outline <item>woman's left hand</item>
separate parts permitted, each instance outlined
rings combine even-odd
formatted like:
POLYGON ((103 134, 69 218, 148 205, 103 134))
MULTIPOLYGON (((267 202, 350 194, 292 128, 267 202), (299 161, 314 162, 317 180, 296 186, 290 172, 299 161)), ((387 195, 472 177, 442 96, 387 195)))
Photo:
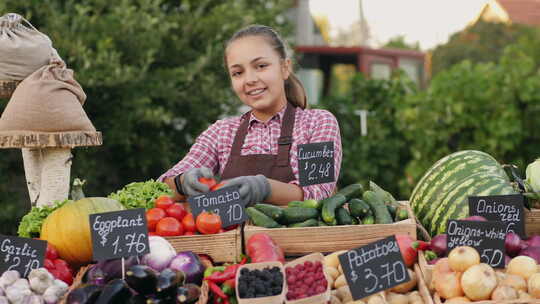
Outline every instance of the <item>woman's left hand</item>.
POLYGON ((259 174, 254 176, 242 176, 238 177, 225 181, 225 186, 239 186, 239 194, 246 204, 247 207, 256 203, 263 202, 270 196, 271 190, 270 184, 268 180, 265 176, 259 174))

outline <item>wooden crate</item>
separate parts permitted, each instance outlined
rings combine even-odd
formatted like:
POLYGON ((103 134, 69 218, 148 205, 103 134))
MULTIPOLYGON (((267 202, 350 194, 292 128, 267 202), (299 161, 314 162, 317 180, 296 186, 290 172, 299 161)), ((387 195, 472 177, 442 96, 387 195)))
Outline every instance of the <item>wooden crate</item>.
POLYGON ((233 230, 221 233, 208 235, 199 235, 183 236, 165 237, 171 244, 177 252, 186 251, 192 251, 198 254, 206 254, 210 256, 215 263, 230 262, 238 262, 242 251, 242 240, 241 231, 240 227, 233 230))
POLYGON ((354 225, 332 226, 305 227, 299 228, 265 228, 246 224, 243 232, 244 240, 244 244, 247 244, 247 240, 254 234, 263 232, 269 235, 283 250, 286 256, 299 256, 315 252, 327 253, 342 250, 348 250, 359 247, 395 234, 409 234, 416 240, 416 224, 413 212, 407 202, 399 202, 406 205, 409 215, 409 219, 390 224, 354 225))
POLYGON ((540 234, 540 209, 533 209, 529 210, 525 209, 525 224, 526 236, 530 236, 534 234, 540 234))

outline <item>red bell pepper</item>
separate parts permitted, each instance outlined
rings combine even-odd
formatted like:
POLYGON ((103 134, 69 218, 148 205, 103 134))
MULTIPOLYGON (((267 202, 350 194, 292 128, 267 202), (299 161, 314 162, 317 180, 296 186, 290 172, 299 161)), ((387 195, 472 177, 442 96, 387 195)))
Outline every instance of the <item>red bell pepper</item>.
POLYGON ((257 233, 250 237, 247 243, 247 253, 250 258, 252 263, 263 262, 278 261, 284 264, 285 260, 283 250, 278 246, 277 246, 273 240, 268 234, 264 233, 257 233))
POLYGON ((235 293, 235 289, 236 279, 234 278, 232 279, 230 279, 224 282, 221 287, 222 291, 229 296, 233 296, 235 293))
POLYGON ((430 250, 431 248, 431 247, 430 243, 422 241, 416 241, 412 243, 412 246, 415 250, 420 251, 418 250, 423 251, 430 250))
POLYGON ((417 251, 412 245, 415 240, 412 239, 409 235, 401 234, 396 234, 395 237, 399 246, 404 262, 407 267, 411 267, 416 263, 417 259, 417 251))

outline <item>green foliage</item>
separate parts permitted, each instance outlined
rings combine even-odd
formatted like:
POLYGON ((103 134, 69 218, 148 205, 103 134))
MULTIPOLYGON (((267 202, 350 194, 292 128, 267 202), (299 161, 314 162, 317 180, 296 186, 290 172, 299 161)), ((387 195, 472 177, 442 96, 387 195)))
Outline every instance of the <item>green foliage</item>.
POLYGON ((414 50, 419 51, 420 47, 419 42, 413 43, 407 43, 405 40, 405 35, 398 35, 398 36, 391 38, 384 46, 383 44, 383 48, 390 48, 399 49, 414 50))
POLYGON ((130 183, 121 189, 109 195, 108 198, 114 199, 120 202, 126 209, 143 208, 149 209, 155 207, 154 202, 160 195, 173 195, 172 190, 165 183, 153 181, 152 179, 145 182, 134 182, 130 183))
POLYGON ((68 199, 63 201, 55 201, 52 206, 34 207, 31 208, 30 212, 23 216, 18 227, 18 235, 21 237, 39 237, 41 232, 41 228, 43 223, 48 216, 54 211, 58 209, 70 201, 68 199))
MULTIPOLYGON (((232 114, 240 103, 232 93, 228 76, 223 67, 223 43, 237 30, 249 24, 258 23, 272 26, 283 34, 291 32, 284 13, 293 1, 271 0, 240 0, 232 1, 200 0, 124 0, 116 1, 94 0, 83 1, 73 0, 6 0, 0 2, 0 13, 17 12, 24 16, 37 28, 48 35, 61 56, 72 70, 88 96, 85 109, 97 130, 103 132, 104 146, 88 148, 75 148, 72 175, 86 179, 88 183, 85 189, 89 196, 103 196, 134 180, 146 180, 157 177, 182 158, 192 144, 195 137, 224 113, 232 114)), ((14 155, 1 151, 0 170, 10 174, 0 174, 0 202, 29 207, 20 152, 15 150, 14 155)), ((1 232, 14 234, 12 229, 1 232)), ((6 106, 2 101, 0 108, 6 106)))
POLYGON ((517 42, 523 35, 529 35, 532 30, 530 27, 517 24, 492 23, 488 22, 480 21, 474 25, 452 35, 447 43, 439 46, 434 49, 432 57, 432 75, 436 75, 440 72, 448 69, 452 66, 459 63, 464 60, 469 60, 474 63, 485 62, 497 62, 503 53, 505 47, 517 42))
MULTIPOLYGON (((365 185, 369 180, 373 180, 391 193, 398 194, 398 182, 404 175, 405 164, 409 157, 408 148, 404 137, 397 128, 399 104, 409 90, 414 90, 414 86, 401 77, 396 77, 391 80, 377 80, 367 79, 361 74, 357 74, 351 81, 350 85, 351 89, 348 94, 328 97, 321 102, 321 106, 333 113, 339 122, 342 141, 343 157, 339 183, 340 187, 353 183, 359 182, 365 185), (367 136, 361 136, 360 123, 360 117, 354 112, 362 109, 369 111, 367 121, 367 136)), ((405 199, 406 197, 398 196, 405 199)))

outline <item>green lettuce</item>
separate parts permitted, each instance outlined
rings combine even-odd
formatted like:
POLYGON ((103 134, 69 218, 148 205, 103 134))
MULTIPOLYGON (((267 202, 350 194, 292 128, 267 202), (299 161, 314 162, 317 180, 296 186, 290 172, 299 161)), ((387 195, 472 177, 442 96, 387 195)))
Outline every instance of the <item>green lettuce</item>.
POLYGON ((167 184, 152 180, 141 182, 132 182, 116 192, 111 193, 108 198, 114 199, 120 202, 126 209, 141 208, 149 209, 154 207, 155 203, 154 204, 155 199, 162 195, 173 195, 172 191, 167 184))
POLYGON ((71 200, 67 200, 61 201, 55 201, 52 206, 32 207, 28 214, 27 214, 22 218, 18 228, 18 235, 21 237, 32 238, 36 238, 40 236, 41 229, 43 222, 52 212, 61 207, 65 204, 71 200))

